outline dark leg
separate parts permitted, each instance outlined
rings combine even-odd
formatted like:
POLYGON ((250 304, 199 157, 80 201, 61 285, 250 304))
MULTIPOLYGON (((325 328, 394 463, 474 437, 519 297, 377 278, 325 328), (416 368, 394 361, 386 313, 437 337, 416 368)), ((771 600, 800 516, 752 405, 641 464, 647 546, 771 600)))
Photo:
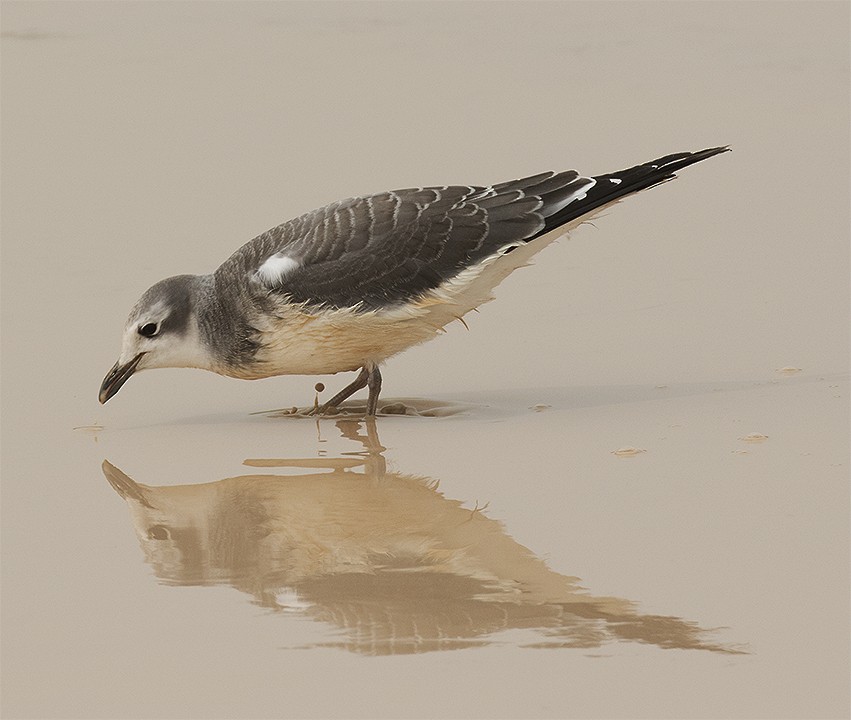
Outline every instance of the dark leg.
POLYGON ((369 380, 370 374, 367 368, 363 367, 355 380, 334 396, 319 409, 319 414, 323 414, 333 407, 337 407, 341 403, 347 399, 353 394, 367 385, 369 380))
POLYGON ((382 383, 382 378, 377 364, 369 371, 367 383, 369 389, 369 393, 367 405, 367 416, 376 416, 378 401, 382 383))

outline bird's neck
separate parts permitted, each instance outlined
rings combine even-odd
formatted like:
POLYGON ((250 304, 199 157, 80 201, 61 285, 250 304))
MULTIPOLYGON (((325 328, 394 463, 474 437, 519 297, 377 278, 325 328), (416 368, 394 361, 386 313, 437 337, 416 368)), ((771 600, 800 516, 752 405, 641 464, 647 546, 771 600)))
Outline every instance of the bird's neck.
POLYGON ((222 284, 221 279, 212 274, 198 277, 195 289, 195 314, 198 324, 199 338, 209 354, 212 367, 208 368, 221 374, 232 375, 234 370, 251 359, 257 350, 256 331, 251 325, 252 308, 251 299, 236 292, 231 284, 222 284))

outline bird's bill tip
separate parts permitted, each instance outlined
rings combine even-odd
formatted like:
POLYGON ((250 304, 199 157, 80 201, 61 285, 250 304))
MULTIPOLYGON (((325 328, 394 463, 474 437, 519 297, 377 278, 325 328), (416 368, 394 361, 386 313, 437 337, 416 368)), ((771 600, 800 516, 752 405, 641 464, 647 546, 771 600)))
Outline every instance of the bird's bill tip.
POLYGON ((101 404, 105 404, 108 400, 116 394, 123 385, 134 373, 144 353, 140 353, 130 361, 123 364, 117 361, 107 374, 104 379, 99 390, 98 399, 101 404))
POLYGON ((102 464, 102 471, 105 477, 114 490, 125 500, 133 500, 138 502, 146 507, 150 508, 154 507, 148 499, 146 492, 147 488, 137 483, 118 468, 105 459, 102 464))

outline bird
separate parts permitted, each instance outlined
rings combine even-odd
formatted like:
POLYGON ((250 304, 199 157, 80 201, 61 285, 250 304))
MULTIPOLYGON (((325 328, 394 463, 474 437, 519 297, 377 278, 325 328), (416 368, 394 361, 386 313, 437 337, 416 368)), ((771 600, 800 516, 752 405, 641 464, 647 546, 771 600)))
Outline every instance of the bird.
POLYGON ((102 381, 98 398, 106 404, 132 375, 146 369, 173 367, 201 368, 228 377, 253 380, 282 375, 323 375, 358 371, 355 379, 318 409, 320 413, 332 411, 360 389, 368 388, 367 416, 376 416, 382 383, 380 366, 388 359, 443 332, 446 326, 493 298, 492 291, 502 280, 550 243, 626 197, 674 179, 679 170, 730 150, 729 146, 671 154, 620 171, 592 176, 575 171, 547 172, 486 186, 452 185, 403 189, 340 200, 285 222, 246 242, 209 275, 176 275, 157 282, 144 293, 132 309, 124 327, 119 358, 102 381))

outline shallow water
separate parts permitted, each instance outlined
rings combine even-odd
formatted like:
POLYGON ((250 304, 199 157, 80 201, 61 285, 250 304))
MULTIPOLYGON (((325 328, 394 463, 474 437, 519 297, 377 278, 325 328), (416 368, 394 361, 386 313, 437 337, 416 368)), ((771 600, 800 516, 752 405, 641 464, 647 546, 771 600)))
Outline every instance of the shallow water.
POLYGON ((4 717, 844 717, 849 711, 848 135, 847 6, 840 4, 200 4, 65 4, 3 3, 2 713, 4 717), (146 286, 171 273, 209 271, 246 239, 295 214, 350 194, 414 185, 497 181, 550 168, 605 172, 667 153, 724 143, 735 151, 682 172, 680 179, 631 199, 551 248, 497 290, 497 299, 435 341, 388 362, 382 415, 366 423, 359 398, 334 417, 311 417, 317 379, 328 398, 349 379, 292 377, 246 384, 195 371, 141 372, 102 408, 96 390, 115 357, 126 312, 146 286))

